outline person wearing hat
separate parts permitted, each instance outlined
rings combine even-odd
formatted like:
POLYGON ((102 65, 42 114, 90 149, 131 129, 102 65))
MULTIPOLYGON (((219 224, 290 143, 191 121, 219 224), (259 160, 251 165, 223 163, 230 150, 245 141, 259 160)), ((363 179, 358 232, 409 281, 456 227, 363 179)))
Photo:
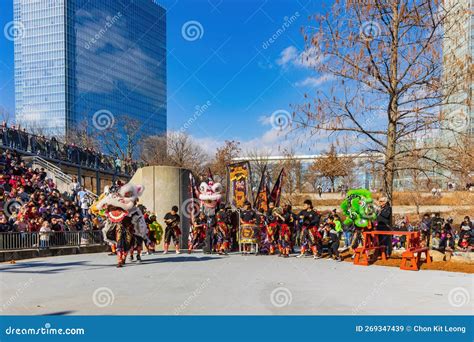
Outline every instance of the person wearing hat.
POLYGON ((176 254, 180 254, 179 243, 181 232, 179 226, 180 221, 180 217, 178 213, 178 206, 173 206, 170 212, 167 213, 164 218, 164 221, 166 225, 165 232, 165 237, 164 250, 163 254, 167 254, 171 240, 173 240, 174 246, 175 244, 176 254))

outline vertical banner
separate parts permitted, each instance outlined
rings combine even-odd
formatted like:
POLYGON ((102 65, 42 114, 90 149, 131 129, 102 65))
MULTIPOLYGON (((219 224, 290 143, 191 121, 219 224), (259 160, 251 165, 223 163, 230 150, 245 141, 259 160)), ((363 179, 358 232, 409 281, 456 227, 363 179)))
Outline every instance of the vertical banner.
POLYGON ((247 161, 233 164, 227 165, 227 174, 228 192, 227 203, 236 208, 242 208, 245 202, 249 200, 252 204, 252 193, 251 176, 250 163, 247 161))
POLYGON ((266 212, 268 209, 268 204, 270 193, 268 185, 267 172, 266 174, 267 166, 265 166, 263 171, 262 174, 259 186, 257 192, 254 204, 254 208, 258 211, 262 212, 266 212))
POLYGON ((285 175, 285 173, 284 168, 283 168, 280 173, 271 192, 270 197, 270 201, 274 202, 274 203, 276 207, 280 206, 281 195, 283 184, 283 179, 285 175))

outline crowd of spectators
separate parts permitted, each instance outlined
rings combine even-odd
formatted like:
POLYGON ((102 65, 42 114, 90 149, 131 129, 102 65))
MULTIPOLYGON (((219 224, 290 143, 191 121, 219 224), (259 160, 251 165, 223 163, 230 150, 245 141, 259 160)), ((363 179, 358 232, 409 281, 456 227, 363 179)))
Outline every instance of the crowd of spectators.
MULTIPOLYGON (((95 199, 93 195, 81 186, 78 180, 74 177, 67 192, 61 193, 43 168, 29 168, 17 152, 7 149, 0 152, 0 233, 20 233, 20 238, 28 241, 28 233, 39 233, 39 239, 38 244, 40 248, 47 248, 53 246, 62 246, 66 244, 67 236, 63 233, 70 232, 80 232, 81 239, 92 240, 96 243, 102 243, 102 232, 104 217, 93 215, 89 209, 95 199)), ((144 206, 140 206, 144 213, 147 224, 150 229, 150 240, 155 241, 151 237, 158 234, 156 226, 159 226, 153 213, 147 211, 144 206)), ((11 240, 5 240, 0 234, 0 250, 3 243, 11 240)))
POLYGON ((137 162, 130 159, 122 160, 117 157, 112 157, 104 154, 92 148, 83 148, 73 143, 69 144, 65 144, 61 142, 55 137, 48 138, 43 135, 36 135, 28 133, 26 129, 15 125, 9 126, 4 121, 0 127, 0 141, 3 147, 26 152, 53 159, 87 167, 125 174, 132 174, 139 166, 137 162))
POLYGON ((90 231, 99 229, 100 225, 99 219, 90 215, 87 210, 82 210, 81 207, 84 201, 88 205, 93 199, 81 188, 77 194, 61 194, 52 180, 44 169, 28 167, 18 154, 6 149, 0 156, 0 232, 41 232, 90 231))
MULTIPOLYGON (((464 217, 463 221, 456 225, 451 217, 443 218, 440 213, 425 213, 420 223, 411 224, 406 218, 399 218, 394 225, 394 230, 405 231, 420 231, 423 243, 431 249, 444 253, 451 254, 455 252, 470 252, 474 251, 474 234, 473 223, 469 216, 464 217)), ((395 248, 403 248, 406 242, 404 236, 393 240, 395 248)))

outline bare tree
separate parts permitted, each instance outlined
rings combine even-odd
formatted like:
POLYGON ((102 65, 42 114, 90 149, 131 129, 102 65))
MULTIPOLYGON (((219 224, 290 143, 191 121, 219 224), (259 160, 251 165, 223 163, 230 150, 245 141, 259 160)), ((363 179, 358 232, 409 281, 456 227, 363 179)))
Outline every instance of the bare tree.
POLYGON ((327 152, 320 158, 314 161, 314 162, 310 167, 310 172, 317 174, 324 178, 328 179, 331 185, 331 188, 334 193, 335 190, 335 183, 337 179, 348 176, 349 172, 353 167, 353 163, 351 159, 343 156, 339 156, 337 152, 334 144, 332 144, 327 152))
POLYGON ((133 159, 138 151, 138 143, 141 138, 141 131, 142 125, 139 121, 128 115, 121 115, 115 117, 110 126, 105 129, 98 130, 97 133, 104 148, 107 153, 118 157, 123 160, 128 159, 133 159))
POLYGON ((301 193, 304 179, 304 175, 301 161, 295 158, 296 154, 294 149, 289 149, 285 148, 282 152, 284 159, 279 165, 280 166, 273 169, 272 180, 277 178, 281 168, 285 168, 285 176, 284 181, 283 190, 287 195, 292 196, 297 193, 301 193))
POLYGON ((250 150, 246 152, 246 154, 252 162, 251 163, 252 168, 253 172, 258 174, 261 175, 263 171, 264 171, 266 167, 268 169, 270 163, 269 162, 270 153, 266 151, 263 151, 257 148, 250 150))
POLYGON ((148 165, 161 165, 178 167, 191 170, 195 174, 203 174, 205 166, 209 161, 209 158, 202 148, 193 141, 190 136, 184 133, 171 131, 165 136, 151 136, 144 139, 140 146, 141 148, 141 159, 148 165))
MULTIPOLYGON (((456 5, 445 8, 442 1, 430 0, 415 1, 405 0, 365 0, 336 1, 328 13, 314 16, 314 22, 303 30, 307 44, 303 62, 312 65, 319 76, 331 80, 331 86, 306 97, 313 98, 297 109, 294 120, 298 127, 316 134, 322 131, 351 136, 364 151, 384 153, 385 158, 383 168, 383 188, 391 202, 393 194, 394 175, 402 167, 399 161, 415 152, 402 147, 401 142, 410 138, 413 133, 438 127, 443 113, 440 109, 453 99, 449 95, 462 91, 463 86, 456 82, 456 77, 443 79, 443 61, 454 65, 460 61, 454 52, 441 53, 443 44, 454 35, 452 31, 457 29, 454 22, 446 20, 461 10, 456 5)), ((421 153, 419 157, 433 163, 441 163, 428 153, 421 153)))
POLYGON ((226 140, 223 146, 217 149, 214 160, 212 163, 212 169, 214 173, 223 179, 225 179, 226 173, 227 171, 226 166, 232 163, 234 159, 240 156, 242 151, 240 146, 240 142, 232 140, 226 140))
POLYGON ((153 165, 174 166, 173 161, 169 158, 167 150, 167 140, 166 136, 158 135, 150 136, 144 139, 140 144, 140 157, 143 162, 147 165, 153 165))
POLYGON ((443 156, 451 166, 452 176, 452 180, 460 185, 464 188, 468 184, 473 183, 474 177, 474 136, 465 134, 467 135, 458 135, 456 140, 453 143, 449 152, 445 153, 443 156))
POLYGON ((72 144, 72 143, 82 148, 88 148, 96 150, 100 149, 99 135, 94 127, 91 126, 87 120, 82 120, 71 128, 68 133, 65 140, 67 143, 72 144))
POLYGON ((167 136, 167 148, 168 156, 174 166, 190 169, 192 171, 196 174, 202 174, 205 166, 209 161, 209 157, 200 146, 193 141, 188 134, 177 132, 169 132, 167 136))
POLYGON ((252 183, 258 185, 261 177, 264 171, 269 175, 273 174, 274 165, 269 162, 270 152, 256 148, 255 149, 249 150, 246 154, 251 161, 252 174, 254 178, 252 183))

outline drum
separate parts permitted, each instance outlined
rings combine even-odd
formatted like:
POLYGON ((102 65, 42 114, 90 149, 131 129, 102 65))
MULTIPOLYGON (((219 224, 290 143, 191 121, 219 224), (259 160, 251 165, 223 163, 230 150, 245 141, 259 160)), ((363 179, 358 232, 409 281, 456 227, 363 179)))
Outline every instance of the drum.
POLYGON ((240 243, 243 244, 257 244, 258 242, 258 231, 259 231, 257 226, 253 224, 242 224, 240 228, 240 243))

